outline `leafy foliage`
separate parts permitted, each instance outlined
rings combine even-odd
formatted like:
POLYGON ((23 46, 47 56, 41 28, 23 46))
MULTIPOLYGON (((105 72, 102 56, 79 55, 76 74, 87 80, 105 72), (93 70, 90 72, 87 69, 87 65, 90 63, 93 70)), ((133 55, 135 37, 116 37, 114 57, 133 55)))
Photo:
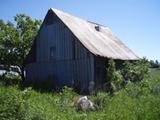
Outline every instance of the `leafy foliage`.
POLYGON ((0 91, 0 96, 1 94, 0 101, 0 116, 1 120, 5 120, 9 119, 7 120, 23 119, 24 115, 23 117, 24 113, 23 115, 24 108, 23 103, 24 105, 23 97, 21 93, 14 88, 4 89, 6 88, 1 88, 0 91))
POLYGON ((129 81, 133 82, 142 81, 144 79, 149 77, 149 69, 150 65, 147 59, 144 58, 140 60, 132 63, 126 62, 124 64, 124 68, 122 70, 122 74, 125 80, 125 81, 129 81))
POLYGON ((110 89, 109 91, 111 92, 115 92, 121 89, 123 81, 123 77, 120 72, 121 71, 116 70, 115 63, 112 59, 110 60, 109 60, 108 64, 108 68, 106 68, 107 70, 106 69, 107 72, 106 79, 109 85, 110 89))
POLYGON ((3 20, 0 20, 0 59, 0 64, 5 65, 5 66, 9 71, 10 66, 18 66, 21 70, 22 71, 18 72, 22 77, 24 80, 23 61, 28 53, 30 48, 32 44, 32 42, 36 35, 38 30, 41 23, 41 21, 36 19, 34 20, 32 19, 28 16, 24 14, 19 14, 14 17, 14 22, 9 21, 6 23, 3 22, 3 20))
POLYGON ((125 61, 127 62, 124 63, 124 67, 118 70, 116 68, 114 60, 110 59, 108 62, 108 65, 106 69, 106 82, 105 87, 110 88, 108 91, 112 94, 115 92, 116 92, 120 90, 125 87, 125 85, 129 82, 138 82, 149 79, 149 69, 150 65, 147 59, 144 58, 138 61, 132 62, 125 61))
POLYGON ((7 76, 4 75, 0 76, 0 85, 7 86, 9 86, 20 85, 21 81, 21 78, 18 76, 7 76))

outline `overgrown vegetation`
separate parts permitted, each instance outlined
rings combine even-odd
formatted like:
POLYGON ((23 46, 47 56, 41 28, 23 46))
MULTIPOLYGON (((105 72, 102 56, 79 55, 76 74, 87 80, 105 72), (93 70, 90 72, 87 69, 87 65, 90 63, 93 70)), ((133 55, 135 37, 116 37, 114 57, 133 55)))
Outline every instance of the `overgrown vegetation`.
POLYGON ((126 82, 129 81, 134 82, 138 82, 143 80, 149 78, 149 69, 150 65, 147 59, 144 58, 140 60, 132 63, 126 62, 124 64, 124 69, 122 69, 122 74, 124 78, 124 79, 126 82))
POLYGON ((136 61, 128 62, 129 61, 124 62, 123 66, 124 67, 118 70, 116 68, 114 60, 109 60, 108 65, 106 69, 106 87, 110 89, 108 89, 106 90, 112 94, 115 92, 116 92, 122 89, 123 87, 124 89, 126 85, 131 82, 133 83, 140 82, 144 80, 144 81, 149 79, 150 78, 149 73, 149 69, 150 65, 147 59, 144 58, 138 61, 136 61))
MULTIPOLYGON (((70 88, 65 87, 62 91, 58 93, 54 92, 49 92, 43 93, 36 91, 29 87, 23 90, 16 86, 7 86, 1 85, 0 90, 0 119, 3 120, 58 120, 56 119, 63 120, 83 120, 81 119, 90 120, 98 120, 96 119, 103 120, 133 120, 137 119, 142 120, 155 120, 159 119, 160 115, 160 70, 156 69, 142 69, 134 68, 133 72, 126 71, 131 75, 123 77, 125 71, 118 70, 118 74, 116 73, 117 71, 114 67, 114 62, 110 60, 111 67, 107 69, 113 72, 110 73, 111 82, 115 85, 116 89, 113 88, 113 93, 117 93, 110 96, 110 93, 104 92, 100 92, 95 95, 88 96, 95 104, 97 110, 90 112, 85 111, 81 112, 77 111, 76 104, 77 99, 81 96, 76 93, 70 88), (144 74, 138 82, 137 80, 137 74, 144 74), (121 82, 117 82, 117 78, 123 81, 121 82), (148 73, 151 77, 147 76, 148 73), (122 77, 116 77, 120 75, 122 77), (144 70, 145 72, 141 72, 144 70)), ((126 63, 124 70, 127 69, 131 70, 132 66, 128 66, 129 64, 137 66, 134 67, 139 67, 137 62, 135 63, 126 63)), ((143 63, 145 63, 143 59, 140 63, 143 65, 140 67, 145 67, 143 63)))
MULTIPOLYGON (((110 96, 107 92, 101 92, 89 97, 96 105, 96 110, 92 112, 78 112, 76 108, 76 101, 81 96, 72 91, 72 89, 65 87, 62 92, 58 93, 43 93, 37 92, 31 88, 27 88, 21 91, 18 87, 11 87, 13 86, 7 87, 0 87, 0 119, 3 120, 58 120, 56 119, 63 120, 84 120, 82 119, 89 120, 98 120, 96 119, 103 120, 133 120, 137 119, 142 120, 155 120, 159 119, 160 113, 160 79, 157 77, 152 78, 146 81, 142 81, 134 83, 132 82, 128 82, 125 88, 118 91, 114 96, 110 96)), ((160 71, 151 71, 151 75, 157 74, 159 77, 160 71)))
POLYGON ((110 92, 111 94, 121 89, 124 79, 123 81, 123 77, 120 70, 116 70, 115 62, 111 59, 110 61, 109 59, 108 66, 106 69, 106 84, 107 84, 106 86, 108 89, 109 87, 108 92, 110 92))

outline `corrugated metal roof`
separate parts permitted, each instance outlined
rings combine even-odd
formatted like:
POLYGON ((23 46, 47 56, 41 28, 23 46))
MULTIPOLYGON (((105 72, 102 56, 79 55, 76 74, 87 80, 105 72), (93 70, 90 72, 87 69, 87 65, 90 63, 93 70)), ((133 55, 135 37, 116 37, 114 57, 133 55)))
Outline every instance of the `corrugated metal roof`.
POLYGON ((97 55, 109 58, 127 60, 135 60, 139 59, 133 52, 118 39, 108 27, 81 19, 81 18, 76 17, 64 12, 52 8, 52 10, 63 22, 72 32, 80 41, 89 51, 96 55, 97 55), (98 31, 94 28, 97 26, 99 26, 99 31, 98 31))

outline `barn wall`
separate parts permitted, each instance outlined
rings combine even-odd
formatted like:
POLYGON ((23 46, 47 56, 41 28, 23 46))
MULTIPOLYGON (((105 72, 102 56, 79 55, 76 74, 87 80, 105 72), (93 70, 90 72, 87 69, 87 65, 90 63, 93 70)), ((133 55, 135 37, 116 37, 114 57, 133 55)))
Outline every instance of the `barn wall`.
POLYGON ((52 14, 52 18, 50 15, 49 18, 52 19, 56 19, 52 24, 43 24, 40 31, 38 36, 37 37, 37 45, 36 43, 37 50, 36 48, 37 54, 37 62, 26 65, 26 72, 27 74, 26 79, 31 81, 38 80, 45 80, 49 78, 53 78, 57 80, 59 84, 64 85, 81 84, 81 88, 83 89, 87 89, 89 82, 89 81, 94 80, 94 57, 79 41, 63 23, 59 20, 57 20, 56 16, 52 14), (54 56, 51 57, 51 48, 53 48, 53 52, 54 56))
POLYGON ((95 82, 96 86, 95 86, 97 90, 101 90, 103 86, 106 81, 106 67, 107 61, 108 59, 103 57, 95 56, 95 65, 94 63, 95 69, 94 68, 95 72, 95 75, 94 73, 95 78, 95 82))

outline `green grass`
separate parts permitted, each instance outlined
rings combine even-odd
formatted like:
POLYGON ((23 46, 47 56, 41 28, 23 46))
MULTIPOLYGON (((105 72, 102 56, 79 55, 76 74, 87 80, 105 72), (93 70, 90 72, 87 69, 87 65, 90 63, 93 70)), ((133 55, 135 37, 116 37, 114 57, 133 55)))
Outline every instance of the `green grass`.
MULTIPOLYGON (((150 81, 151 89, 152 87, 152 92, 153 94, 157 94, 160 95, 160 69, 152 69, 150 70, 151 76, 151 80, 153 81, 150 81)), ((160 97, 159 95, 158 97, 160 97)))
POLYGON ((154 69, 150 69, 151 77, 155 79, 160 79, 160 68, 156 68, 154 69))
POLYGON ((0 86, 0 120, 158 120, 160 117, 160 70, 156 69, 152 69, 150 72, 152 77, 151 79, 136 84, 130 83, 125 88, 118 92, 113 96, 107 95, 109 94, 103 92, 99 93, 95 96, 88 96, 97 106, 97 110, 90 112, 84 111, 78 112, 76 109, 76 102, 80 95, 76 94, 70 88, 66 88, 60 93, 41 93, 31 89, 30 87, 25 90, 21 90, 17 87, 8 87, 0 86))

